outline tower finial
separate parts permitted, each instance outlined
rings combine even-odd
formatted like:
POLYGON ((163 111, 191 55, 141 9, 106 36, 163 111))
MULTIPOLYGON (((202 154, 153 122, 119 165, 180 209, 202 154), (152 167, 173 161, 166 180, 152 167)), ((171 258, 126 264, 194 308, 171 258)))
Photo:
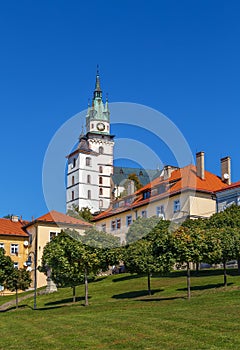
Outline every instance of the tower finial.
POLYGON ((99 67, 98 63, 97 65, 97 67, 96 80, 94 94, 94 99, 99 98, 101 99, 102 97, 102 91, 100 85, 99 67))

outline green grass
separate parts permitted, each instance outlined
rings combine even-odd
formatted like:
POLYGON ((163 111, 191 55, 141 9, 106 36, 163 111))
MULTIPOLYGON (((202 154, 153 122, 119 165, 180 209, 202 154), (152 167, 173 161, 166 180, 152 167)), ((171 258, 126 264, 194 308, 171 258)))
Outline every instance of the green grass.
MULTIPOLYGON (((189 302, 186 298, 186 278, 183 271, 173 273, 164 277, 152 277, 153 296, 148 296, 146 292, 147 281, 146 277, 124 274, 102 278, 89 284, 90 306, 84 308, 84 287, 80 286, 77 290, 79 301, 73 305, 71 298, 71 290, 67 288, 49 295, 40 295, 37 299, 38 310, 32 310, 33 299, 28 299, 20 303, 21 307, 17 310, 13 309, 0 313, 0 324, 1 334, 0 349, 37 350, 48 349, 68 350, 77 349, 94 349, 112 350, 116 349, 187 350, 198 350, 240 349, 240 278, 234 270, 229 270, 228 283, 228 288, 222 288, 222 270, 203 271, 197 276, 192 276, 192 297, 189 302)), ((0 297, 0 304, 6 301, 0 297)))

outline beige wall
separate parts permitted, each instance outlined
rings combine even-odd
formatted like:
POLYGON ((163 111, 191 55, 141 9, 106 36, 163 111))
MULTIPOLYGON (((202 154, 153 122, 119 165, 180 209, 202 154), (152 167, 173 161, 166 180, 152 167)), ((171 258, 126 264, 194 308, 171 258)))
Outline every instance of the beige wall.
POLYGON ((191 216, 202 217, 208 217, 216 212, 216 202, 210 195, 206 194, 196 194, 192 191, 187 191, 180 194, 174 196, 161 199, 142 206, 138 208, 131 210, 130 209, 107 218, 95 222, 96 227, 100 230, 102 230, 104 225, 106 225, 106 232, 114 235, 120 237, 122 244, 126 241, 125 237, 129 227, 126 224, 128 215, 132 215, 133 222, 138 217, 142 217, 142 211, 147 211, 147 217, 151 217, 156 215, 157 211, 157 207, 164 206, 165 219, 172 221, 180 222, 184 221, 187 217, 191 216), (111 224, 112 220, 116 220, 121 219, 121 228, 113 230, 111 228, 111 224), (174 212, 174 203, 176 200, 180 200, 180 211, 174 212))

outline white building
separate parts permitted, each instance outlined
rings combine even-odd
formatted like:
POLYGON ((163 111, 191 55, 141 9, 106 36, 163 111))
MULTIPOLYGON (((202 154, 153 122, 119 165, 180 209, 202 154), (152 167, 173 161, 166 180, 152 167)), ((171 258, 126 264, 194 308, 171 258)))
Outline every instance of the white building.
POLYGON ((108 106, 108 100, 104 105, 102 98, 102 91, 100 85, 99 73, 97 71, 96 82, 92 103, 88 108, 86 119, 86 135, 81 135, 79 139, 79 144, 76 150, 67 156, 68 160, 66 202, 68 211, 74 204, 80 208, 89 207, 92 213, 98 212, 101 210, 105 210, 109 207, 111 199, 111 176, 113 173, 113 160, 114 136, 110 134, 110 114, 108 106))

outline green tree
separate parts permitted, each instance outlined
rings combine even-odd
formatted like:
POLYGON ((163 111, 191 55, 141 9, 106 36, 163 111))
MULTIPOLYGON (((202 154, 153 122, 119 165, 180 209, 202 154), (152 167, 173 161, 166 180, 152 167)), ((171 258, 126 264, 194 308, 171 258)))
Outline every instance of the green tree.
POLYGON ((93 217, 89 207, 84 207, 79 210, 79 207, 77 205, 73 205, 72 208, 67 211, 67 215, 71 216, 78 219, 81 219, 87 222, 91 222, 92 218, 93 217))
MULTIPOLYGON (((148 234, 141 239, 133 243, 126 246, 124 259, 124 263, 128 272, 142 274, 147 274, 148 288, 148 292, 151 296, 151 277, 152 273, 160 272, 160 273, 164 272, 169 271, 172 266, 173 261, 171 253, 169 250, 169 232, 168 234, 169 221, 158 220, 158 224, 152 225, 152 228, 148 233, 148 234)), ((151 226, 146 226, 148 230, 151 226)), ((154 222, 149 220, 152 224, 154 222)))
POLYGON ((91 228, 86 229, 84 233, 84 235, 80 235, 78 236, 80 241, 86 245, 88 245, 97 248, 104 248, 102 249, 108 248, 112 248, 119 247, 120 245, 120 238, 102 231, 100 231, 93 227, 89 227, 91 228))
POLYGON ((190 264, 194 262, 195 263, 200 263, 205 255, 205 250, 207 250, 206 244, 204 240, 205 231, 197 226, 193 228, 185 227, 181 226, 175 231, 171 235, 171 250, 173 254, 176 261, 181 264, 186 264, 187 272, 187 295, 189 300, 191 296, 190 279, 190 264))
POLYGON ((140 181, 137 175, 135 174, 137 173, 131 173, 130 175, 129 173, 128 179, 133 181, 135 186, 136 190, 138 190, 143 187, 143 186, 140 181))
POLYGON ((126 240, 127 244, 133 243, 134 242, 140 239, 149 234, 154 227, 160 222, 158 221, 164 221, 155 216, 152 217, 148 218, 140 217, 135 220, 129 228, 127 233, 126 234, 126 240))
POLYGON ((10 291, 15 292, 16 298, 16 308, 18 308, 18 291, 20 290, 24 291, 24 290, 28 289, 32 281, 30 275, 30 273, 23 268, 19 269, 14 268, 10 275, 7 278, 5 282, 5 287, 10 290, 10 291))
POLYGON ((14 270, 14 267, 13 262, 10 257, 5 255, 5 250, 2 248, 0 248, 0 285, 4 286, 5 283, 8 276, 10 276, 14 270))

